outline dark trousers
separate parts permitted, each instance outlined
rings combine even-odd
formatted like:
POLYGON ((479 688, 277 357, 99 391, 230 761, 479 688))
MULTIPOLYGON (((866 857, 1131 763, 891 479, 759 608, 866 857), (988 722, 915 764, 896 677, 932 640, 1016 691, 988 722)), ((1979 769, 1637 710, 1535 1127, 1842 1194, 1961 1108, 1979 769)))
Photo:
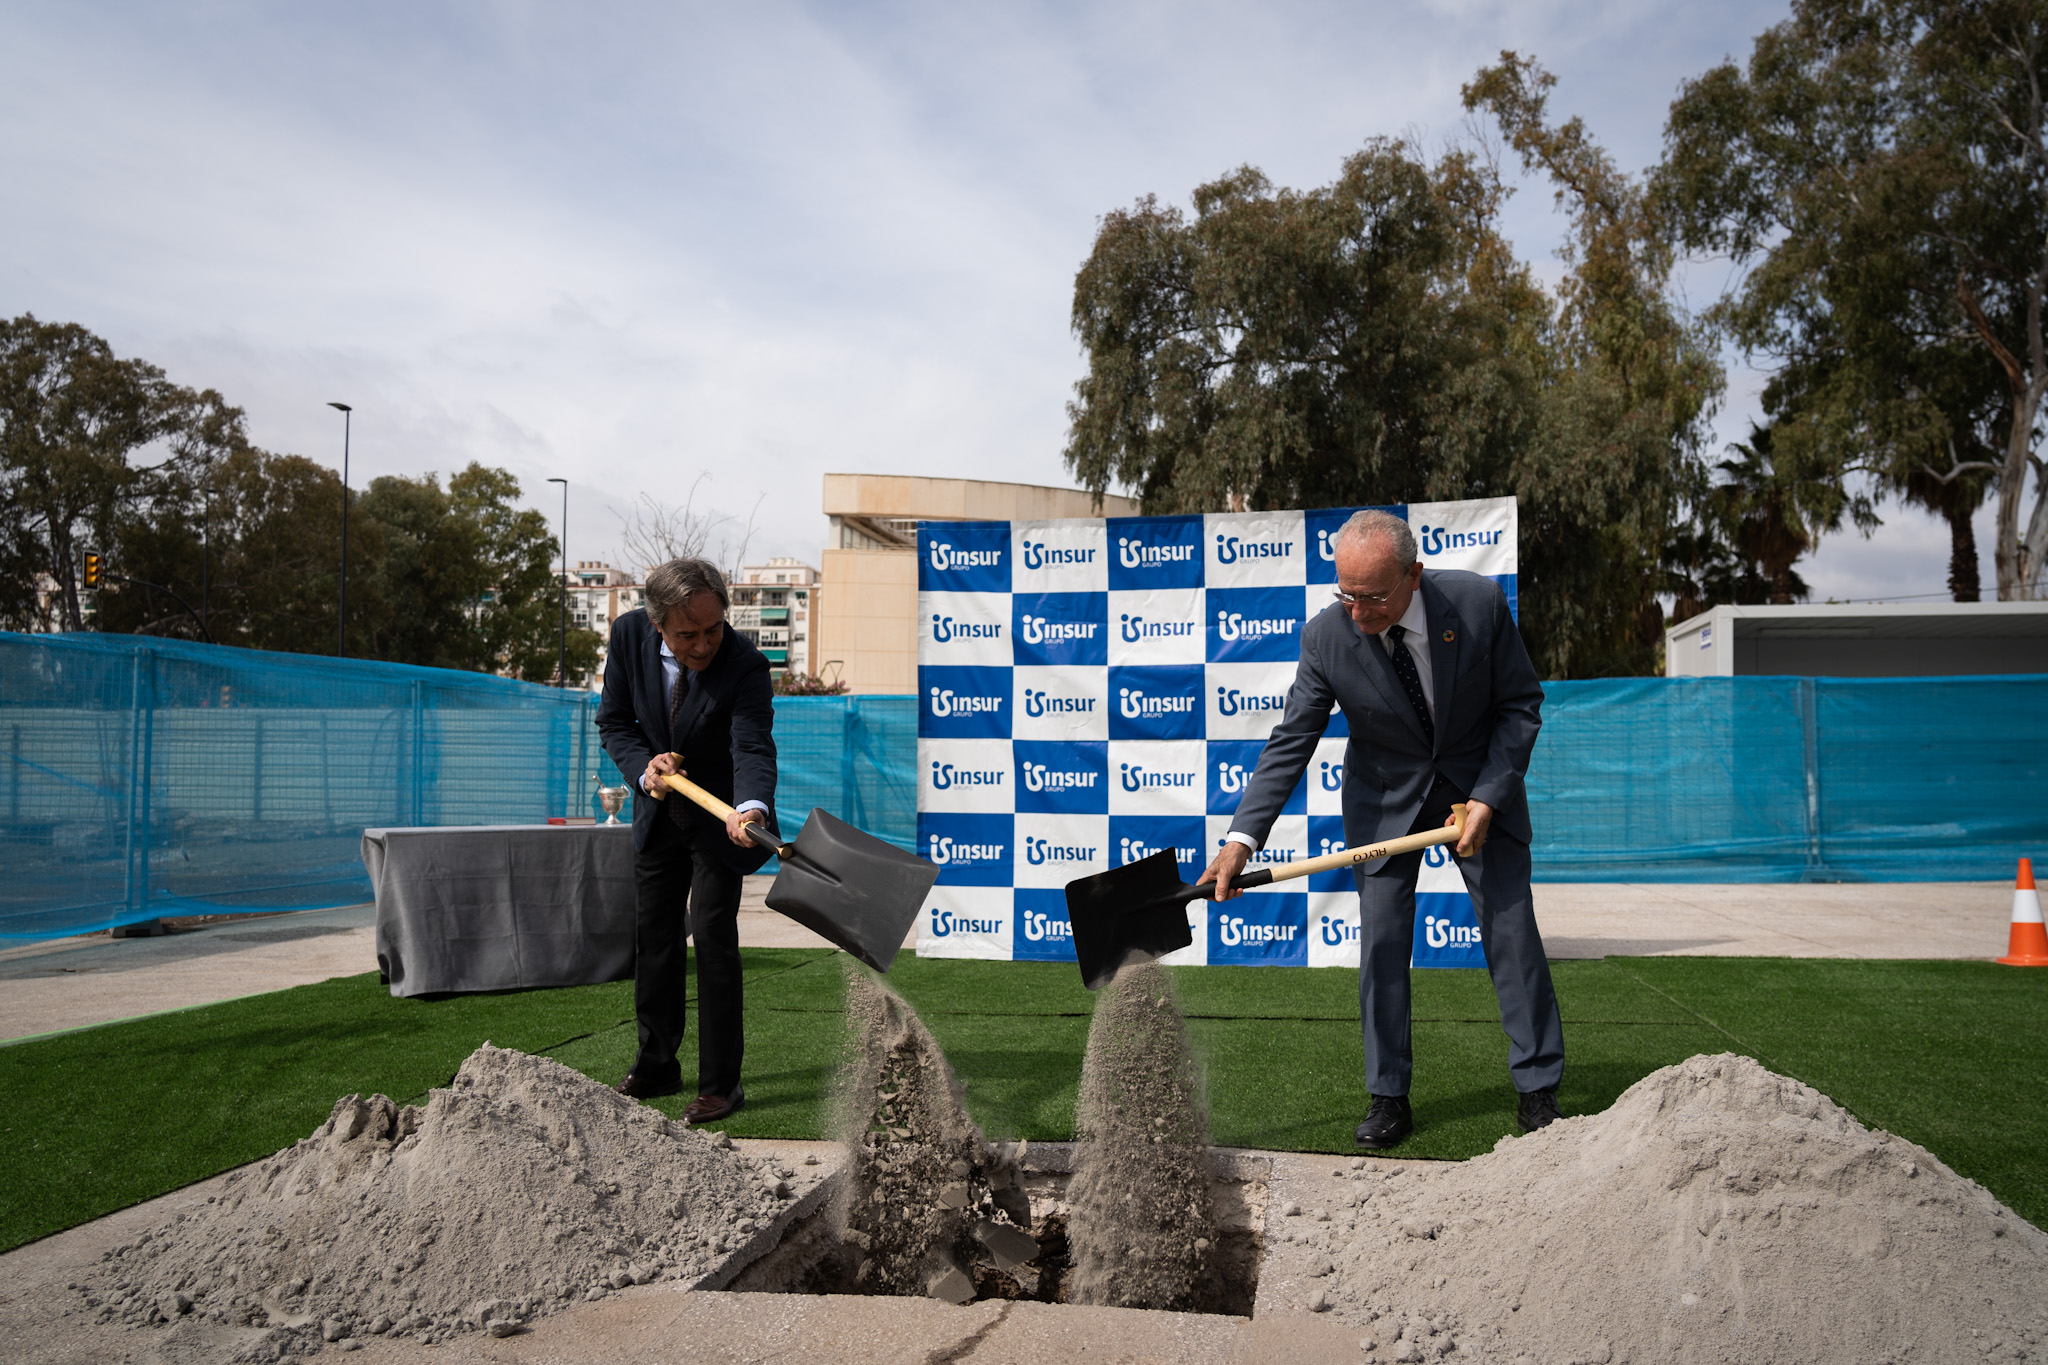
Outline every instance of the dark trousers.
POLYGON ((660 1075, 678 1074, 677 1054, 686 1030, 689 956, 685 936, 693 932, 698 954, 696 973, 699 1032, 697 1093, 730 1096, 739 1089, 744 1047, 742 1014, 743 994, 737 920, 743 876, 697 843, 723 833, 684 834, 665 818, 655 821, 644 850, 635 855, 636 911, 635 1003, 639 1049, 632 1069, 660 1075))
MULTIPOLYGON (((1555 1087, 1562 1076, 1564 1053, 1560 1013, 1533 910, 1530 846, 1493 831, 1477 857, 1456 860, 1474 902, 1484 954, 1500 1006, 1502 1026, 1509 1040, 1509 1072, 1520 1093, 1555 1087)), ((1358 875, 1361 917, 1360 1000, 1368 1087, 1373 1095, 1404 1096, 1409 1092, 1413 1067, 1409 968, 1413 949, 1415 890, 1424 853, 1417 851, 1391 859, 1374 875, 1358 875)), ((1449 817, 1452 800, 1463 799, 1440 780, 1410 832, 1440 828, 1449 817)))

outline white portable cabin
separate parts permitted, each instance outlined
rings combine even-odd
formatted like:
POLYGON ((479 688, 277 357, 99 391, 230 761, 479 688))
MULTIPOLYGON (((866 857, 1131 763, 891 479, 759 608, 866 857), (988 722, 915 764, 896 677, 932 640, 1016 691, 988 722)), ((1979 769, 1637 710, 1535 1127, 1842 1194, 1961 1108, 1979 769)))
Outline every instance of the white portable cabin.
POLYGON ((1813 604, 1716 607, 1666 629, 1666 677, 1777 675, 1794 676, 1876 677, 2048 673, 2048 602, 1813 604))

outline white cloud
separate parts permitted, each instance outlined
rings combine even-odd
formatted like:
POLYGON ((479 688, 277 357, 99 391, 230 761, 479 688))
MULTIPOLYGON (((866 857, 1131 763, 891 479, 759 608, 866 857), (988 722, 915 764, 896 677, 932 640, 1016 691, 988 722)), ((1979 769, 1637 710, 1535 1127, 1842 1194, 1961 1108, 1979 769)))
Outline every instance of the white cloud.
MULTIPOLYGON (((1283 185, 1320 185, 1370 135, 1414 134, 1433 148, 1463 129, 1458 87, 1507 46, 1535 54, 1559 75, 1552 113, 1579 115, 1627 168, 1656 158, 1664 113, 1681 80, 1746 47, 1784 5, 1517 4, 1456 0, 1428 4, 808 5, 419 6, 388 2, 335 8, 243 4, 10 6, 0 60, 0 167, 11 205, 0 225, 0 288, 7 310, 76 321, 247 408, 259 443, 334 461, 340 453, 334 398, 355 403, 355 475, 453 468, 475 458, 514 469, 537 508, 558 515, 548 475, 571 479, 571 557, 611 554, 619 509, 643 490, 675 500, 706 470, 700 501, 743 517, 764 496, 757 550, 815 559, 822 540, 818 477, 829 469, 882 469, 1063 483, 1064 406, 1082 366, 1068 322, 1072 279, 1102 214, 1150 192, 1183 204, 1194 185, 1249 162, 1283 185)), ((1831 539, 1806 574, 1824 596, 1942 584, 1947 538, 1900 511, 1874 541, 1831 539)), ((1531 179, 1507 207, 1508 233, 1548 276, 1561 227, 1547 186, 1531 179)), ((1759 385, 1738 372, 1718 427, 1724 441, 1743 436, 1759 385)), ((1725 266, 1687 273, 1698 304, 1725 284, 1725 266)))

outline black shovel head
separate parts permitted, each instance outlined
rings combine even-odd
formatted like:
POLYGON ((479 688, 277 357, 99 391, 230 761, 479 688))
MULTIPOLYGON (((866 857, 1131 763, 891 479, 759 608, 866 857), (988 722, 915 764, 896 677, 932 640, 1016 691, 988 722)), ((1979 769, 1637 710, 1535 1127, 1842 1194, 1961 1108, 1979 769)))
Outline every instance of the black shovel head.
POLYGON ((1121 965, 1134 956, 1152 960, 1192 944, 1185 906, 1197 897, 1194 888, 1183 881, 1173 849, 1164 850, 1101 874, 1069 882, 1065 890, 1077 960, 1087 988, 1093 991, 1108 983, 1121 965))
POLYGON ((936 865, 874 837, 820 809, 813 809, 765 899, 767 904, 879 971, 887 973, 939 873, 936 865))

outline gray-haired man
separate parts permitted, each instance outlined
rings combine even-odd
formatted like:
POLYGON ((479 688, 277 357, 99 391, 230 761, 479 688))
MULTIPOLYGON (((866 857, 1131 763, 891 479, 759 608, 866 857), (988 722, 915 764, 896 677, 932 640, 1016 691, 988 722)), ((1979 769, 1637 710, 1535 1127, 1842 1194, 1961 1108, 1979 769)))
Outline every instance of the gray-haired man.
MULTIPOLYGON (((1349 728, 1341 799, 1347 845, 1357 846, 1449 824, 1453 802, 1468 802, 1466 830, 1455 851, 1478 915, 1483 949, 1500 1004, 1521 1127, 1534 1131, 1559 1117, 1554 1094, 1564 1066, 1560 1016, 1530 896, 1530 826, 1523 783, 1540 722, 1541 687, 1499 585, 1474 573, 1422 569, 1407 523, 1382 511, 1354 515, 1339 533, 1336 552, 1339 600, 1308 621, 1285 713, 1272 732, 1221 849, 1204 876, 1217 882, 1219 900, 1240 894, 1229 886, 1267 835, 1322 738, 1333 704, 1341 707, 1349 728)), ((1361 923, 1361 1013, 1371 1106, 1354 1137, 1362 1148, 1391 1148, 1414 1130, 1408 1095, 1412 1070, 1409 978, 1419 851, 1358 870, 1361 923)))
POLYGON ((608 754, 645 795, 634 803, 636 906, 635 1002, 640 1044, 632 1067, 616 1089, 637 1098, 674 1093, 682 1087, 677 1053, 685 1029, 688 956, 685 935, 693 932, 698 952, 699 1062, 697 1093, 685 1112, 692 1123, 721 1120, 743 1105, 742 978, 736 919, 745 874, 758 870, 770 855, 747 838, 742 825, 766 819, 772 828, 776 775, 772 687, 767 659, 754 644, 725 625, 729 596, 722 574, 705 560, 678 558, 648 573, 645 608, 620 615, 612 629, 596 723, 608 754), (666 773, 682 774, 737 809, 722 823, 679 795, 653 800, 666 773))

